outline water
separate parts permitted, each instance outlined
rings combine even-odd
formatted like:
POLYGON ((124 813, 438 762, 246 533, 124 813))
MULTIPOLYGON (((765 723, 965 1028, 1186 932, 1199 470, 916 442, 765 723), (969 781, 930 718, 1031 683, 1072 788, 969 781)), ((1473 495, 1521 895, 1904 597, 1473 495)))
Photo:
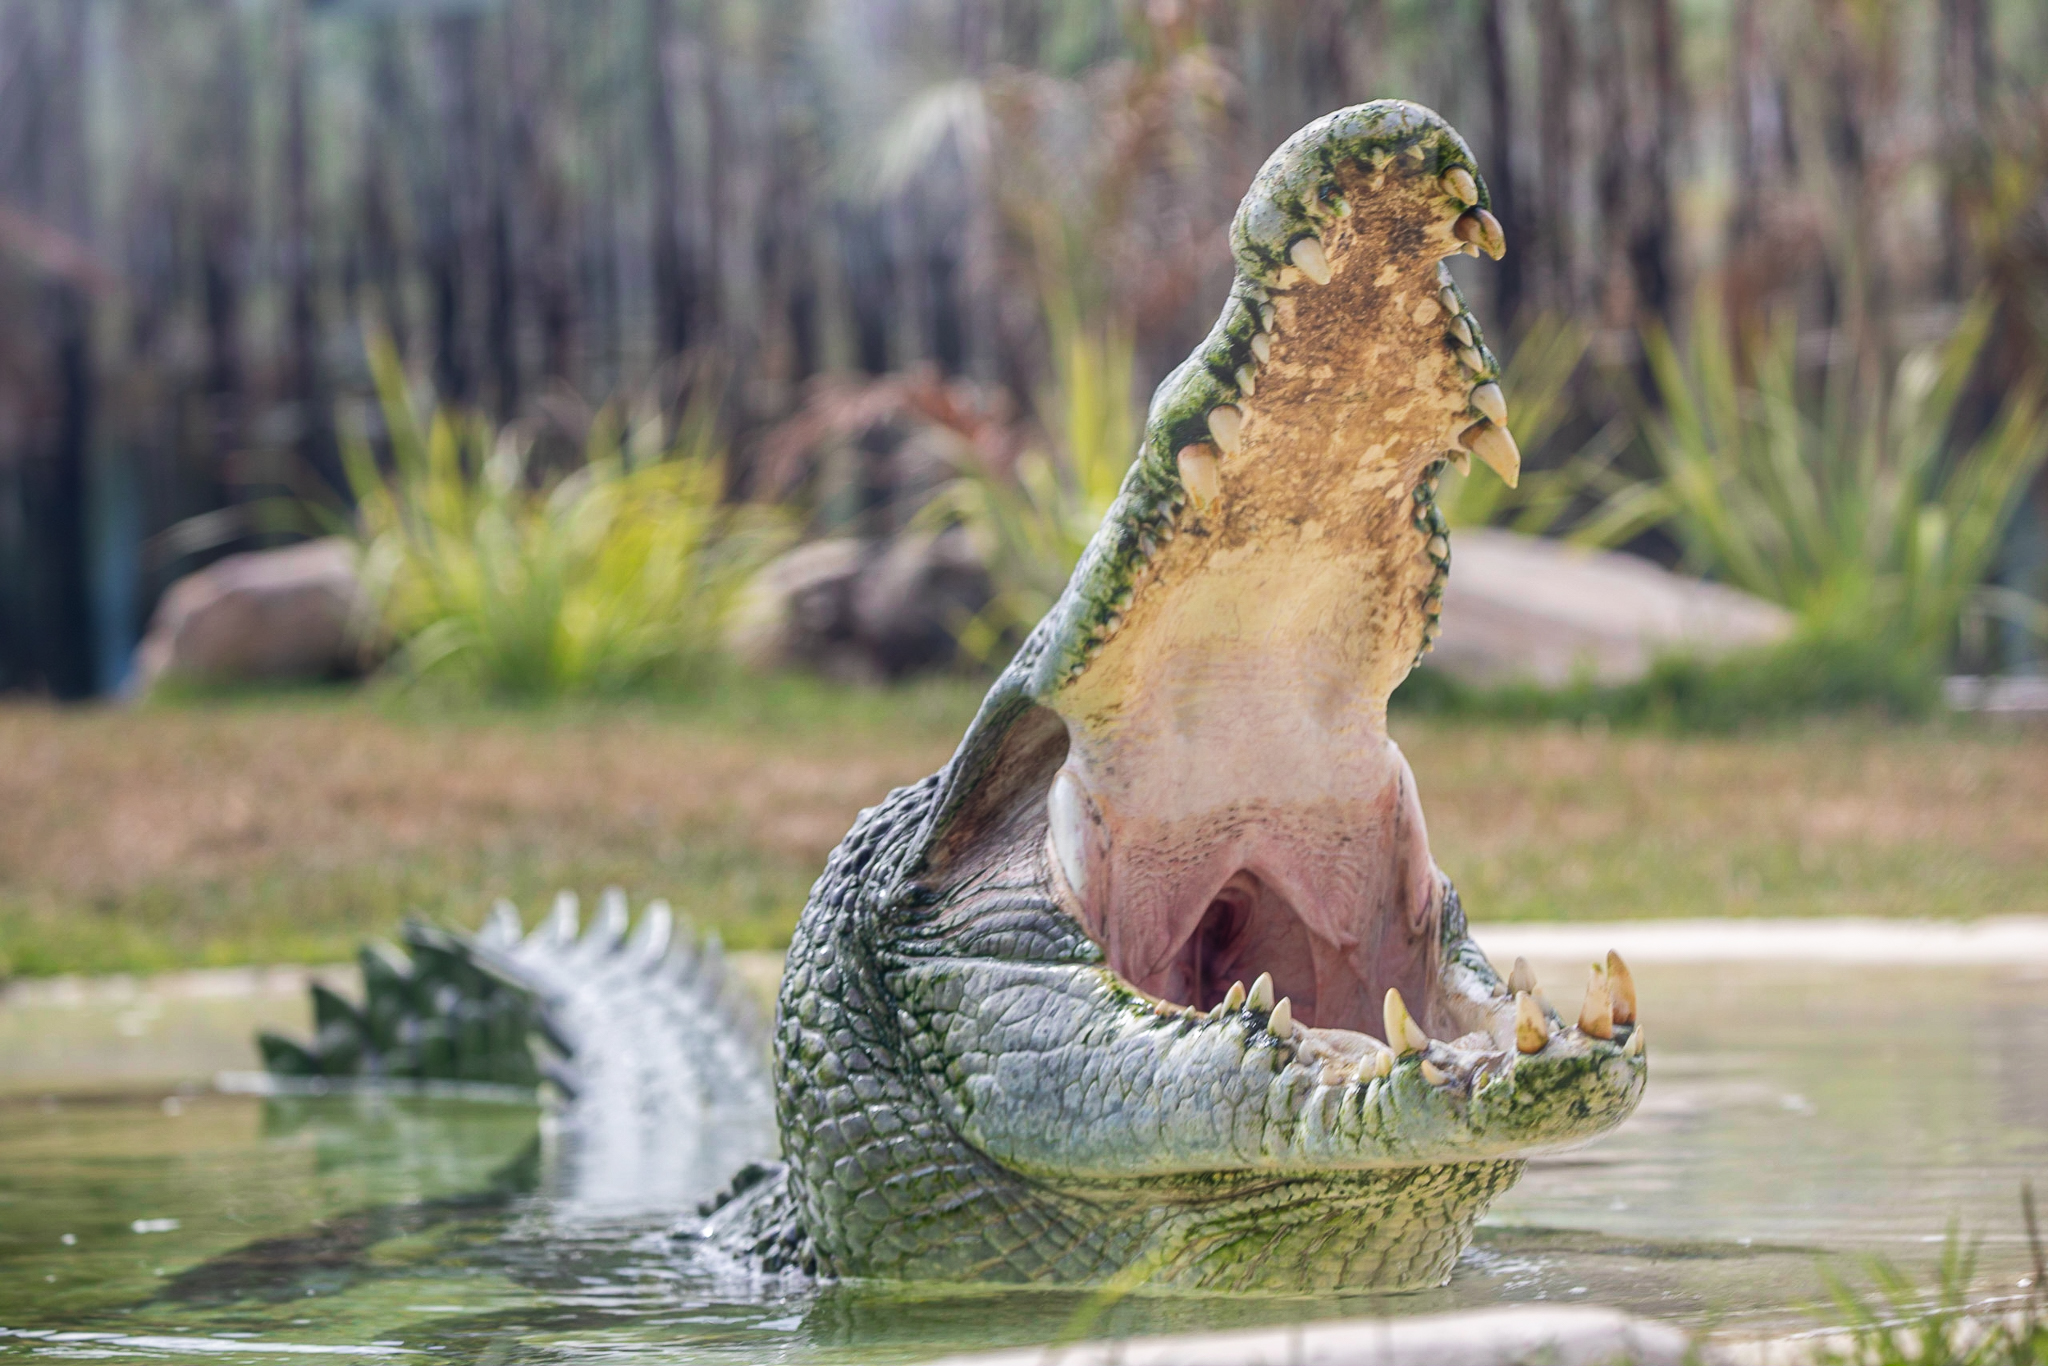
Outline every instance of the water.
MULTIPOLYGON (((1088 1334, 1151 1333, 1540 1299, 1610 1304, 1694 1325, 1761 1331, 1797 1326, 1826 1295, 1821 1266, 1854 1272, 1859 1255, 1880 1254, 1914 1270, 1932 1265, 1951 1227, 1979 1239, 1978 1289, 2008 1293, 2026 1268, 2015 1194, 2024 1175, 2048 1190, 2048 967, 1927 968, 1703 963, 1638 964, 1653 1076, 1642 1111, 1622 1130, 1588 1150, 1539 1163, 1489 1218, 1449 1288, 1420 1294, 1302 1300, 1140 1294, 1109 1304, 1076 1292, 761 1285, 732 1268, 706 1265, 664 1236, 671 1212, 584 1201, 547 1117, 528 1105, 371 1097, 265 1100, 174 1087, 204 1059, 166 1054, 164 1082, 145 1086, 106 1038, 110 1029, 147 1053, 197 1011, 219 1038, 240 1027, 223 1001, 159 1003, 140 1029, 135 1002, 0 1006, 0 1359, 273 1361, 307 1355, 460 1362, 890 1362, 1088 1334), (53 1076, 48 1058, 72 1035, 102 1042, 94 1073, 53 1076)), ((1559 1004, 1576 999, 1577 980, 1564 965, 1536 964, 1559 1004)), ((283 997, 257 995, 239 1009, 275 1022, 283 997)), ((665 1199, 716 1186, 722 1172, 694 1173, 665 1199)))

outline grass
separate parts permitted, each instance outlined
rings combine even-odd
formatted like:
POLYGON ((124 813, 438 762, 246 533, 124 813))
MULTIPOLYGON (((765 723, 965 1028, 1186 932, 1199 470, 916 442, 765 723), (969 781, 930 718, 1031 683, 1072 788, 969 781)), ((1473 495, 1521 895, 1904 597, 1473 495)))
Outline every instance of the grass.
MULTIPOLYGON (((132 710, 0 706, 0 967, 22 974, 338 959, 414 910, 472 924, 492 896, 510 895, 533 913, 558 886, 664 895, 737 947, 779 947, 813 878, 859 808, 944 763, 979 696, 976 685, 947 681, 894 690, 852 690, 800 680, 728 679, 693 696, 630 703, 430 708, 422 695, 376 689, 187 700, 132 710)), ((2048 911, 2048 730, 1986 726, 1896 727, 1840 720, 1759 734, 1687 736, 1564 725, 1517 725, 1405 714, 1394 727, 1418 774, 1434 849, 1478 920, 1741 915, 1973 916, 2048 911)))

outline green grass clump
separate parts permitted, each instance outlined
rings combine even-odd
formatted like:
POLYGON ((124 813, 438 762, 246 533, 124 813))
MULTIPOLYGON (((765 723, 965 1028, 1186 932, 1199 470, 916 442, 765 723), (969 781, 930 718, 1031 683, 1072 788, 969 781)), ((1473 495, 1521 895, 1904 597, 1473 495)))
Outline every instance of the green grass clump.
POLYGON ((536 483, 528 463, 530 447, 516 429, 494 430, 483 418, 415 404, 393 348, 375 339, 369 348, 393 459, 387 474, 360 436, 348 444, 365 580, 378 612, 377 635, 395 646, 395 663, 408 677, 450 680, 465 690, 512 699, 606 694, 696 684, 721 655, 726 624, 752 574, 786 542, 785 522, 765 509, 726 503, 722 460, 708 419, 686 420, 681 440, 665 445, 658 416, 627 432, 613 409, 602 411, 591 429, 581 467, 548 484, 536 483))
POLYGON ((1620 486, 1574 536, 1589 543, 1616 544, 1649 527, 1665 527, 1683 547, 1687 567, 1788 608, 1799 617, 1801 638, 1823 663, 1841 651, 1893 655, 1902 667, 1936 677, 1997 618, 2048 634, 2048 606, 1987 583, 2014 513, 2048 454, 2048 424, 2037 384, 2014 386, 1980 434, 1965 440, 1960 414, 1996 313, 1991 300, 1976 300, 1943 345, 1908 353, 1891 374, 1871 378, 1845 362, 1830 366, 1817 391, 1802 383, 1793 320, 1737 343, 1727 335, 1718 301, 1704 295, 1695 309, 1695 331, 1686 354, 1660 331, 1644 337, 1658 405, 1641 425, 1659 469, 1655 478, 1620 486))
POLYGON ((1952 1233, 1946 1242, 1931 1294, 1886 1259, 1870 1259, 1865 1267, 1875 1287, 1875 1298, 1855 1291, 1836 1275, 1828 1278, 1837 1306, 1848 1318, 1850 1345, 1821 1353, 1822 1366, 2048 1366, 2048 1252, 2044 1252, 2031 1183, 2025 1183, 2021 1194, 2022 1214, 2033 1259, 2033 1273, 2023 1284, 2029 1293, 2016 1309, 2007 1304, 1971 1304, 1971 1290, 1975 1269, 1975 1253, 1952 1233))

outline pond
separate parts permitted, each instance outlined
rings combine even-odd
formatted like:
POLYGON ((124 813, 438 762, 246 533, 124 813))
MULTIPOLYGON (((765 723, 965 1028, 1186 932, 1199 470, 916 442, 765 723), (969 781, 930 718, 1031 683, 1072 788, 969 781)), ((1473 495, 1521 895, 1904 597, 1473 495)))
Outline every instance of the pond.
MULTIPOLYGON (((186 1000, 32 998, 0 1006, 0 1359, 268 1361, 322 1355, 458 1362, 891 1362, 1082 1335, 1124 1335, 1546 1299, 1611 1305, 1692 1325, 1763 1333, 1801 1325, 1827 1294, 1824 1267, 1851 1274, 1873 1253, 1924 1274, 1952 1229, 1976 1243, 1978 1291, 2009 1294, 2026 1267, 2016 1196, 2023 1177, 2048 1189, 2048 960, 1938 966, 1817 961, 1804 953, 1789 961, 1642 961, 1636 969, 1653 1066, 1642 1110, 1618 1132, 1584 1151, 1539 1162, 1491 1213, 1448 1288, 1419 1294, 1288 1299, 1141 1294, 1109 1302, 1077 1292, 764 1284, 696 1257, 665 1230, 728 1170, 690 1171, 651 1208, 587 1198, 545 1114, 524 1103, 390 1097, 254 1098, 156 1082, 203 1065, 248 1066, 248 1056, 201 1056, 256 1023, 296 1018, 297 1002, 275 990, 186 1000)), ((1579 969, 1538 958, 1556 999, 1575 999, 1579 969)), ((706 1153, 757 1141, 733 1134, 706 1153)))

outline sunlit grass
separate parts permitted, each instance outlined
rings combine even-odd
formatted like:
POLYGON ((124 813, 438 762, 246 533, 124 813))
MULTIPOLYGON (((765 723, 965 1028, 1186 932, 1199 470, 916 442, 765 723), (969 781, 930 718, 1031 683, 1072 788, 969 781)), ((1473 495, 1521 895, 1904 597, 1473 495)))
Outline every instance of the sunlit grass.
MULTIPOLYGON (((828 853, 863 807, 944 764, 980 697, 977 683, 944 679, 907 688, 850 689, 801 678, 721 676, 675 696, 515 705, 442 699, 413 690, 236 695, 121 711, 0 705, 0 966, 10 972, 144 970, 209 964, 337 960, 413 911, 470 925, 496 895, 537 910, 559 887, 665 897, 736 947, 780 947, 828 853)), ((1690 737, 1564 725, 1480 724, 1401 714, 1393 730, 1417 772, 1435 854, 1477 920, 1833 915, 1961 917, 2048 911, 2048 730, 1832 723, 1759 735, 1690 737)))

